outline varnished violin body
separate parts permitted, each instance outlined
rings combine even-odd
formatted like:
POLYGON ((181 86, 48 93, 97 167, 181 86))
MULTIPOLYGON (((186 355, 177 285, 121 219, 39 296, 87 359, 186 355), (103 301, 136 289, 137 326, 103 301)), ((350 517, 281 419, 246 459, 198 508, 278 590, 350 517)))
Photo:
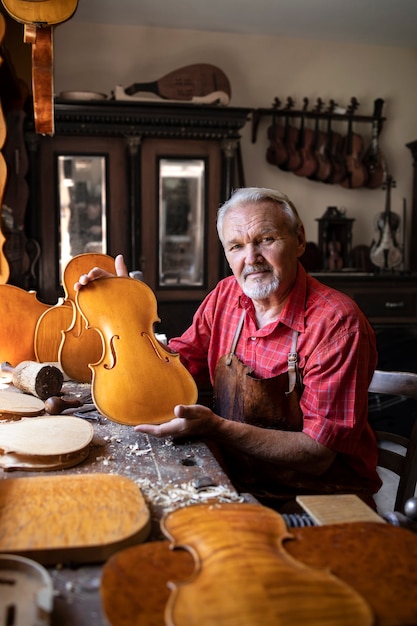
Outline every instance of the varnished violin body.
POLYGON ((7 361, 14 367, 24 360, 32 361, 36 360, 34 348, 34 338, 36 325, 40 316, 51 307, 38 300, 35 292, 29 292, 21 288, 8 284, 0 284, 0 291, 0 362, 7 361))
POLYGON ((400 219, 397 213, 391 211, 391 188, 395 186, 395 182, 389 174, 386 183, 383 188, 386 189, 386 198, 385 211, 379 214, 376 221, 378 232, 378 237, 371 246, 370 255, 371 262, 376 266, 386 270, 393 269, 402 263, 403 258, 402 251, 397 241, 396 234, 400 225, 400 219))
POLYGON ((69 378, 78 382, 91 382, 91 371, 88 365, 100 359, 102 347, 99 335, 93 330, 86 329, 85 322, 75 304, 75 293, 73 286, 80 276, 97 266, 113 274, 115 273, 114 259, 108 255, 96 253, 86 253, 74 257, 69 261, 63 272, 63 284, 65 295, 63 301, 45 311, 36 324, 35 337, 34 341, 36 357, 39 362, 58 361, 65 373, 69 378))
POLYGON ((362 156, 364 144, 362 136, 353 131, 353 116, 358 104, 357 99, 353 98, 349 109, 349 114, 348 131, 344 141, 344 154, 346 170, 346 178, 342 181, 341 186, 348 188, 360 188, 366 184, 368 175, 366 169, 362 163, 362 156))
POLYGON ((295 169, 292 170, 295 175, 309 177, 315 173, 317 169, 317 163, 314 151, 314 144, 315 134, 311 129, 306 127, 305 122, 305 114, 308 104, 308 99, 305 99, 303 111, 301 118, 301 124, 299 132, 299 139, 297 145, 301 161, 300 165, 295 169))
POLYGON ((102 357, 89 365, 92 371, 92 397, 99 411, 111 420, 119 423, 133 425, 141 423, 160 423, 171 420, 174 416, 173 409, 178 404, 194 404, 197 400, 197 387, 192 377, 180 361, 178 354, 172 353, 158 343, 153 331, 154 324, 158 322, 156 297, 145 283, 131 278, 112 277, 94 280, 77 292, 76 303, 85 320, 88 328, 100 335, 102 344, 102 357))

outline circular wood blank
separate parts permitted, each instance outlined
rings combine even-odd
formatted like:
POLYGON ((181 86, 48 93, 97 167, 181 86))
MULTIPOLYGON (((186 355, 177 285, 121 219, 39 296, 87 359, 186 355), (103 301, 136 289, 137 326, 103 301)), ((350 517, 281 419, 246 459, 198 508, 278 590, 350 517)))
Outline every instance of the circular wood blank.
POLYGON ((94 430, 92 425, 83 419, 71 416, 48 416, 21 420, 17 422, 11 422, 0 424, 0 448, 5 452, 13 452, 21 454, 46 456, 70 454, 83 449, 92 441, 94 430))
POLYGON ((45 409, 44 405, 44 401, 34 396, 28 394, 6 391, 8 390, 0 390, 0 416, 4 414, 9 415, 35 416, 43 413, 45 409))

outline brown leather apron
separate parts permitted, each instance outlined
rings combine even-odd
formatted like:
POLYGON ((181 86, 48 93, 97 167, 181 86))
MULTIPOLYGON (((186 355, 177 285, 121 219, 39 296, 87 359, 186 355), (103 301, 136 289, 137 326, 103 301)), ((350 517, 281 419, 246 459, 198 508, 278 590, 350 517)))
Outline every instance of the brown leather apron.
MULTIPOLYGON (((259 379, 253 376, 253 370, 241 362, 235 355, 236 346, 244 323, 245 310, 237 327, 229 353, 220 358, 215 370, 214 385, 214 412, 224 418, 266 428, 291 431, 301 431, 303 427, 303 417, 299 402, 303 390, 301 375, 298 368, 296 346, 299 332, 294 331, 287 361, 287 371, 280 375, 266 379, 259 379)), ((317 477, 286 469, 273 463, 256 459, 231 447, 220 446, 216 451, 220 461, 238 490, 250 493, 260 500, 275 505, 291 500, 298 494, 317 494, 348 492, 361 494, 366 491, 346 463, 338 456, 329 470, 324 475, 317 477)))

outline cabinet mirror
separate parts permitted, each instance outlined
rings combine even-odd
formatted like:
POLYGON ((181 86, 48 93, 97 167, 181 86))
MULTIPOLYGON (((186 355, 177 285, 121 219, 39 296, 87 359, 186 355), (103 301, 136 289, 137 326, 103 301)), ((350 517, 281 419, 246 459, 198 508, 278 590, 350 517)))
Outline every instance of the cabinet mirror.
POLYGON ((107 225, 106 220, 107 211, 106 186, 106 156, 94 155, 84 155, 59 155, 57 159, 59 202, 59 270, 61 279, 63 269, 71 258, 79 254, 91 252, 98 253, 107 253, 106 234, 107 225))
POLYGON ((203 159, 192 159, 160 158, 159 163, 159 262, 158 275, 159 287, 201 287, 204 283, 204 249, 205 181, 205 163, 203 159))

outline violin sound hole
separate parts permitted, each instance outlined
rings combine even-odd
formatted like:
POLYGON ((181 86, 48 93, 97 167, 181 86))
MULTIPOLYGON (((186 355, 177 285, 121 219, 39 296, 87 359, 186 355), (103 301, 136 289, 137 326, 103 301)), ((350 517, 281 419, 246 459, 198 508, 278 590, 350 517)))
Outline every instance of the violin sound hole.
POLYGON ((145 336, 148 340, 158 358, 166 362, 167 363, 169 363, 170 359, 166 356, 162 356, 159 351, 158 347, 150 336, 146 331, 142 331, 140 336, 145 336))
POLYGON ((120 339, 120 336, 116 335, 115 335, 110 338, 110 342, 109 342, 112 359, 112 360, 111 364, 104 364, 104 369, 109 370, 113 369, 115 366, 117 361, 117 357, 115 348, 114 344, 116 339, 120 339))

